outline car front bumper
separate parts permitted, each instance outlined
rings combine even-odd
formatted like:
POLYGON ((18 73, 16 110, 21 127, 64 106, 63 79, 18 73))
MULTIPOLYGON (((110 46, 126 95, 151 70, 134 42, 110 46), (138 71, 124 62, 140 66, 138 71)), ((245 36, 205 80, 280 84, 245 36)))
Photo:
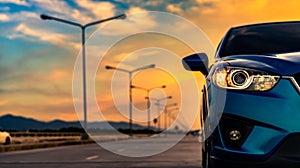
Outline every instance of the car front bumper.
MULTIPOLYGON (((251 92, 232 90, 226 90, 226 98, 220 123, 227 117, 227 123, 218 125, 213 134, 212 147, 212 160, 217 164, 224 164, 233 162, 235 166, 239 163, 244 166, 248 165, 251 167, 264 167, 272 165, 276 167, 280 165, 295 167, 300 167, 300 98, 298 90, 290 79, 281 79, 273 89, 266 92, 251 92), (225 129, 239 130, 242 134, 242 141, 238 142, 230 142, 229 135, 230 130, 225 129)), ((212 97, 219 91, 225 92, 224 91, 212 85, 207 89, 212 89, 210 93, 212 97)))

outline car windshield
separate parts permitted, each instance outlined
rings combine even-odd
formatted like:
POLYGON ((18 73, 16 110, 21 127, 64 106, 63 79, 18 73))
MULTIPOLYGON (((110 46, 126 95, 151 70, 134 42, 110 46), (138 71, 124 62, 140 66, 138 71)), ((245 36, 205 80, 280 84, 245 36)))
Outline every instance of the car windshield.
POLYGON ((244 26, 233 28, 229 31, 229 34, 225 37, 223 45, 220 50, 219 56, 222 57, 233 55, 246 55, 250 54, 259 55, 268 55, 280 53, 300 52, 300 22, 282 22, 280 23, 272 23, 244 26))

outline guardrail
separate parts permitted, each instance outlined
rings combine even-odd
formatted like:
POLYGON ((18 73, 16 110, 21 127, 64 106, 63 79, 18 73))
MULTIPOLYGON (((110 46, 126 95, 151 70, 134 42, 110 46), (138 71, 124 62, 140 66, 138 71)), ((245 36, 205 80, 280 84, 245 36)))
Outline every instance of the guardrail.
POLYGON ((55 137, 72 136, 81 136, 82 134, 83 133, 78 133, 62 132, 10 132, 11 137, 55 137))

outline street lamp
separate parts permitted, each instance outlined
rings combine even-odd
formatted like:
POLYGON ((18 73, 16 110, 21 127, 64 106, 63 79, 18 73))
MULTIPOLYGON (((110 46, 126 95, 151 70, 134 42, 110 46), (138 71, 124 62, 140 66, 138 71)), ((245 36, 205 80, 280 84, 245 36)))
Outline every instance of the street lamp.
POLYGON ((140 67, 135 69, 130 71, 131 70, 128 70, 120 68, 110 66, 106 66, 104 67, 108 70, 114 70, 128 73, 129 75, 129 132, 130 130, 129 135, 132 136, 132 129, 133 131, 132 124, 132 74, 135 72, 150 68, 155 68, 155 64, 151 64, 146 66, 140 67))
MULTIPOLYGON (((151 96, 149 95, 151 90, 158 88, 166 88, 166 86, 164 85, 150 88, 146 89, 148 88, 138 87, 140 86, 131 85, 131 89, 132 88, 143 90, 147 92, 147 97, 151 96)), ((151 100, 147 99, 147 109, 148 125, 148 129, 150 132, 150 101, 151 100)))
MULTIPOLYGON (((160 102, 161 101, 169 99, 172 99, 172 96, 166 96, 168 97, 159 98, 161 99, 154 98, 150 98, 151 99, 157 102, 154 104, 157 105, 158 109, 157 107, 157 119, 158 121, 157 120, 158 126, 158 131, 160 131, 160 122, 159 118, 160 112, 160 105, 161 107, 160 102)), ((148 98, 150 97, 145 97, 147 98, 150 99, 148 98)))
POLYGON ((179 110, 179 108, 177 107, 175 108, 166 110, 166 112, 168 115, 169 120, 168 123, 169 124, 171 125, 171 112, 173 112, 179 110))
POLYGON ((168 115, 167 117, 168 113, 169 112, 171 111, 174 110, 174 109, 169 110, 168 108, 175 106, 177 106, 177 103, 172 103, 174 104, 169 104, 165 106, 165 116, 164 114, 165 118, 164 116, 164 122, 165 130, 167 130, 168 125, 167 121, 168 115))
MULTIPOLYGON (((183 119, 185 118, 180 117, 182 118, 178 118, 181 119, 185 122, 184 123, 182 121, 178 120, 177 121, 178 124, 183 128, 187 130, 188 130, 190 129, 186 126, 188 125, 186 121, 183 119)), ((177 118, 170 114, 170 117, 175 121, 177 118)), ((174 108, 174 110, 175 110, 175 109, 174 108)))
MULTIPOLYGON (((62 19, 47 15, 43 14, 41 14, 40 17, 43 20, 52 20, 75 26, 81 28, 82 40, 82 66, 83 84, 83 103, 84 121, 84 128, 87 132, 87 104, 86 85, 86 67, 85 48, 85 30, 87 27, 102 23, 108 21, 116 19, 125 19, 127 15, 123 14, 119 15, 101 20, 95 21, 84 25, 75 22, 62 19)), ((82 139, 86 139, 88 138, 87 134, 85 134, 82 138, 82 139)))

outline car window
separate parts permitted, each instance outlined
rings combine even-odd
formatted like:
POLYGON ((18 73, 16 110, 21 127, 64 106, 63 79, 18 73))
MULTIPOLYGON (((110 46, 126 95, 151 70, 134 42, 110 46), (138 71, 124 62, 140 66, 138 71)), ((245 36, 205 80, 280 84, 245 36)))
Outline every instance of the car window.
POLYGON ((222 57, 233 55, 243 55, 248 54, 263 55, 267 55, 279 53, 298 52, 300 51, 300 22, 284 22, 280 23, 275 23, 261 24, 246 26, 239 27, 231 29, 226 37, 220 52, 219 51, 219 56, 222 57))

